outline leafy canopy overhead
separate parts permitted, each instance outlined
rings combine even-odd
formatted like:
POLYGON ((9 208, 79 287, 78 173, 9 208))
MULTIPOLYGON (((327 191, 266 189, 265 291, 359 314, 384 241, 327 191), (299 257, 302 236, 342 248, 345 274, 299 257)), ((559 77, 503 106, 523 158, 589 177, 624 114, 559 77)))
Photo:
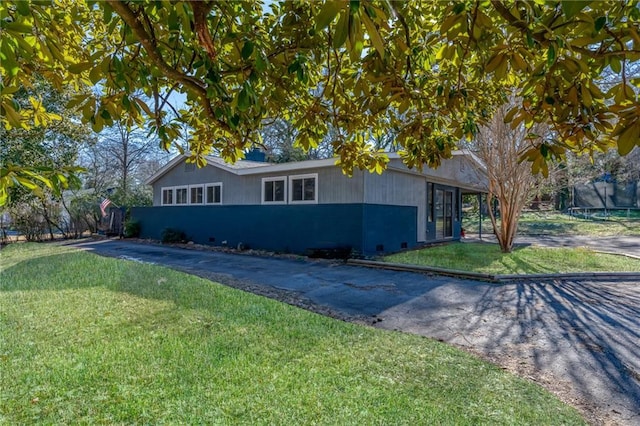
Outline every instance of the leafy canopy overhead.
POLYGON ((333 147, 346 174, 356 167, 382 171, 386 157, 370 147, 369 141, 392 128, 397 135, 395 143, 409 166, 438 165, 464 137, 473 137, 479 124, 488 122, 494 109, 515 93, 522 101, 505 116, 512 126, 545 122, 553 129, 554 139, 535 143, 526 154, 535 172, 546 169, 547 160, 563 156, 565 151, 590 152, 615 146, 623 156, 640 144, 640 76, 632 74, 640 61, 640 7, 637 1, 469 1, 451 2, 342 0, 273 2, 266 5, 253 1, 118 1, 35 0, 0 2, 1 35, 0 53, 2 122, 5 127, 22 127, 57 119, 36 103, 19 109, 12 95, 39 74, 58 87, 76 87, 80 93, 69 102, 96 131, 126 117, 130 125, 149 122, 166 149, 188 127, 192 160, 203 165, 202 155, 215 151, 232 161, 242 157, 244 149, 259 142, 259 129, 266 119, 285 119, 295 126, 299 147, 315 147, 332 128, 333 147), (184 109, 174 109, 171 93, 178 92, 187 100, 184 109), (93 95, 79 90, 87 86, 98 88, 93 95))

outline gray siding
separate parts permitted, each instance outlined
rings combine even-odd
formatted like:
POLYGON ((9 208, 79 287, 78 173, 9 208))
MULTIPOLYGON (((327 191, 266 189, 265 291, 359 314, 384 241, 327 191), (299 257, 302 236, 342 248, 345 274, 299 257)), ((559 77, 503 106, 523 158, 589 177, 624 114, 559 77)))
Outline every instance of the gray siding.
POLYGON ((153 186, 153 191, 154 195, 153 206, 161 206, 161 188, 164 187, 200 184, 222 182, 222 203, 231 205, 236 204, 259 204, 261 193, 261 181, 259 177, 253 176, 239 176, 216 167, 208 166, 200 169, 191 167, 183 161, 178 164, 171 170, 155 182, 153 186))
POLYGON ((234 205, 261 204, 262 178, 268 177, 291 176, 318 173, 318 203, 323 204, 363 203, 364 173, 359 171, 355 172, 352 178, 346 177, 338 167, 327 167, 294 171, 286 171, 240 176, 214 166, 209 165, 200 169, 187 165, 183 160, 153 184, 153 206, 161 206, 161 188, 166 187, 222 182, 222 205, 234 205))
POLYGON ((403 170, 409 173, 420 174, 424 176, 431 182, 436 182, 446 185, 464 188, 474 191, 486 191, 487 183, 487 179, 477 165, 464 156, 456 155, 449 159, 444 159, 439 167, 434 169, 424 165, 422 171, 415 169, 408 169, 403 163, 401 159, 391 159, 388 165, 389 168, 403 170))
POLYGON ((427 190, 426 185, 427 179, 423 176, 399 172, 392 170, 387 170, 381 175, 368 173, 365 178, 364 203, 371 204, 382 204, 404 206, 413 206, 417 207, 417 213, 416 240, 421 242, 426 240, 426 206, 427 202, 426 193, 427 190))
POLYGON ((340 168, 336 166, 319 169, 315 171, 305 171, 305 173, 318 173, 318 181, 319 203, 326 204, 332 203, 336 204, 349 203, 362 203, 364 198, 364 186, 365 172, 359 171, 354 171, 353 176, 349 177, 343 174, 340 168))

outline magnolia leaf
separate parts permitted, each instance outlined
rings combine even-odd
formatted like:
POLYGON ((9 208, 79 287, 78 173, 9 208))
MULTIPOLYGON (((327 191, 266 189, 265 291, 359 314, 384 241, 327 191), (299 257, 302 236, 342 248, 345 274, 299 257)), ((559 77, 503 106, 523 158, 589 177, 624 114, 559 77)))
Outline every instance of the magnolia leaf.
POLYGON ((243 112, 250 108, 251 104, 251 100, 249 95, 246 89, 246 87, 242 87, 244 88, 239 92, 237 99, 237 106, 239 111, 243 112))
MULTIPOLYGON (((7 30, 14 31, 18 33, 32 34, 33 30, 33 26, 23 23, 19 22, 7 22, 3 20, 3 25, 2 23, 3 30, 7 30)), ((17 2, 20 3, 22 2, 17 2)))
POLYGON ((150 117, 154 115, 153 113, 146 103, 139 98, 135 97, 137 98, 134 98, 135 101, 146 114, 150 116, 150 117))
POLYGON ((19 184, 28 189, 32 191, 36 189, 37 185, 31 181, 25 178, 17 176, 14 176, 14 180, 19 184))
POLYGON ((562 10, 564 14, 567 19, 571 19, 573 17, 581 11, 587 6, 591 3, 591 1, 573 0, 562 0, 561 3, 562 10))
POLYGON ((634 125, 629 125, 619 136, 617 140, 617 144, 618 152, 622 157, 630 153, 636 145, 640 145, 640 119, 636 120, 634 125))
POLYGON ((13 77, 17 75, 20 71, 20 67, 15 58, 15 54, 8 45, 9 44, 3 42, 0 46, 1 49, 0 54, 0 63, 4 69, 8 71, 9 76, 13 77))
POLYGON ((503 121, 505 122, 503 123, 508 123, 512 121, 516 113, 521 110, 517 107, 515 107, 510 110, 507 113, 504 117, 503 121))
POLYGON ((14 93, 18 91, 21 88, 18 86, 6 86, 8 87, 3 87, 1 91, 0 89, 0 96, 3 95, 9 95, 14 93))
POLYGON ((366 28, 372 43, 375 48, 380 56, 380 57, 384 58, 385 52, 384 42, 379 33, 378 30, 373 22, 366 13, 362 15, 362 20, 366 28))
POLYGON ((321 30, 329 26, 330 24, 340 12, 344 7, 344 3, 337 1, 329 1, 324 4, 319 13, 316 17, 316 29, 321 30))
POLYGON ((485 68, 485 71, 488 73, 494 72, 502 63, 505 60, 505 56, 500 52, 498 52, 490 59, 485 68))
POLYGON ((88 99, 90 95, 86 95, 82 94, 83 95, 77 95, 71 98, 67 104, 66 107, 68 109, 72 109, 75 107, 79 105, 88 99))
POLYGON ((97 66, 93 68, 92 68, 89 74, 89 78, 90 80, 94 85, 98 83, 103 77, 103 73, 102 68, 101 66, 97 66))
POLYGON ((103 130, 104 124, 103 118, 98 115, 95 115, 93 119, 92 128, 94 132, 99 133, 103 130))
MULTIPOLYGON (((4 206, 7 203, 8 199, 8 194, 7 187, 4 183, 4 182, 0 182, 0 207, 4 206)), ((1 179, 1 181, 3 181, 6 179, 1 179)))
POLYGON ((596 32, 599 32, 605 26, 606 22, 606 17, 604 16, 600 16, 602 17, 597 18, 594 23, 594 28, 596 32))
POLYGON ((83 63, 70 64, 68 67, 69 72, 70 72, 74 74, 79 74, 89 69, 93 66, 93 64, 89 62, 81 62, 83 63))
POLYGON ((15 4, 17 12, 23 16, 27 16, 31 13, 28 1, 17 1, 15 4))
POLYGON ((255 62, 255 67, 257 71, 262 72, 266 71, 268 68, 268 63, 266 59, 267 58, 264 58, 263 54, 259 53, 256 57, 255 62))
POLYGON ((554 63, 556 58, 556 53, 555 48, 553 44, 549 44, 549 46, 547 52, 547 64, 550 68, 554 63))
POLYGON ((507 74, 508 68, 508 61, 503 56, 503 59, 499 64, 495 71, 495 77, 499 80, 501 80, 505 78, 507 74))
POLYGON ((5 115, 10 126, 18 128, 23 126, 22 119, 19 113, 15 111, 15 109, 7 102, 2 103, 3 110, 4 108, 5 115))
POLYGON ((242 49, 241 51, 241 55, 244 60, 248 59, 252 54, 254 49, 254 45, 251 41, 247 40, 244 44, 242 49))
POLYGON ((592 100, 592 96, 590 90, 584 85, 582 85, 581 88, 580 92, 582 96, 582 103, 587 107, 591 107, 593 102, 592 100))
POLYGON ((341 15, 336 26, 333 41, 333 47, 337 49, 343 46, 347 39, 349 31, 349 13, 345 11, 341 15))
POLYGON ((448 32, 449 29, 461 19, 464 18, 460 15, 450 15, 444 20, 440 28, 440 34, 444 34, 448 32))

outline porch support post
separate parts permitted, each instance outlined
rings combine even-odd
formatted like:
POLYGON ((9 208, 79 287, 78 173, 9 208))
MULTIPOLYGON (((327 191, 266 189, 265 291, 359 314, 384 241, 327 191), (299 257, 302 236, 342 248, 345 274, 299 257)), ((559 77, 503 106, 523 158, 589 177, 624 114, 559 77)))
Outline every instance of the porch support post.
POLYGON ((482 218, 482 192, 478 193, 478 197, 479 215, 479 239, 482 240, 482 218))

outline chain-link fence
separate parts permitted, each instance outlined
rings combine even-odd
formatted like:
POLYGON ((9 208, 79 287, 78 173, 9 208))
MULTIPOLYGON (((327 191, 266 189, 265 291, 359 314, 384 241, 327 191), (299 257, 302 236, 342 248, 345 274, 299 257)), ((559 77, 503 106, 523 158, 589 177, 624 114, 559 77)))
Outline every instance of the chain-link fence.
POLYGON ((615 209, 640 208, 640 186, 638 182, 624 183, 624 184, 613 182, 592 182, 594 183, 575 185, 573 189, 573 206, 577 208, 592 209, 615 209))

